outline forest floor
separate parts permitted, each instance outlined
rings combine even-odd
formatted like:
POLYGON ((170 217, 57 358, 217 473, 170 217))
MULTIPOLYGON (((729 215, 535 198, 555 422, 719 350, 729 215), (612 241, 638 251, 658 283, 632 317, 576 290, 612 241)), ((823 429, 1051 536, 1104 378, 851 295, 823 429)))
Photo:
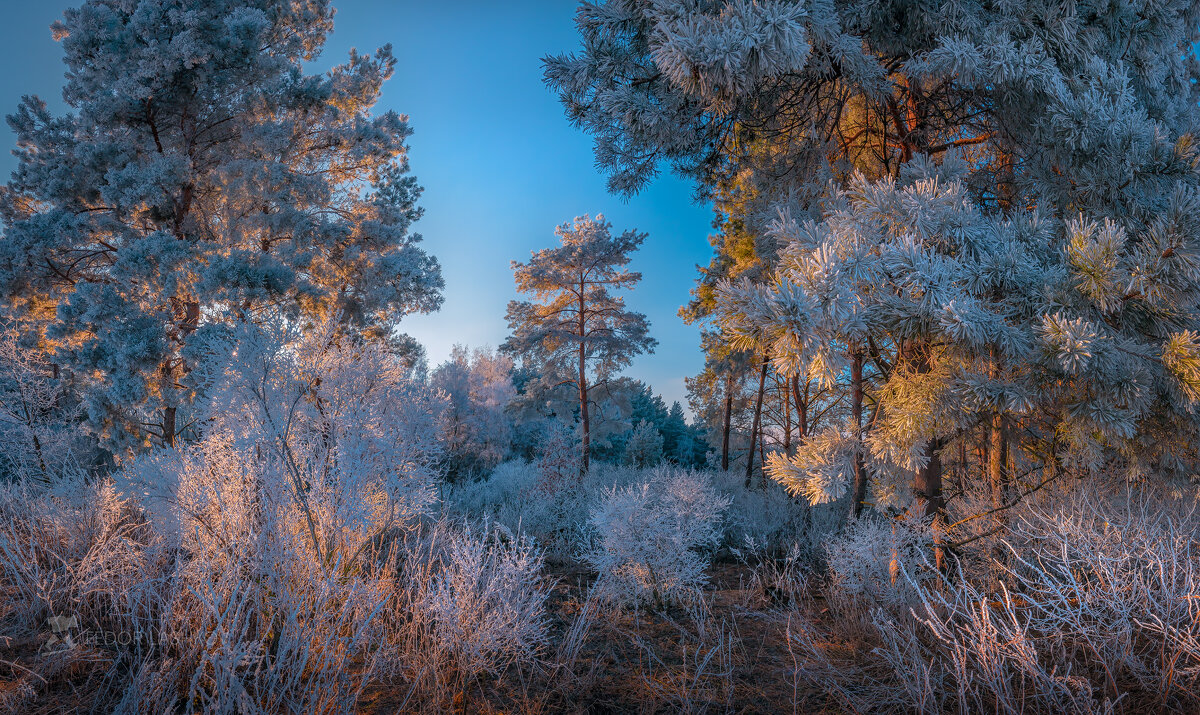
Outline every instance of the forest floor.
MULTIPOLYGON (((574 563, 548 564, 548 575, 558 581, 547 604, 550 629, 547 666, 521 672, 511 668, 503 678, 478 680, 458 689, 449 700, 433 704, 399 685, 371 685, 360 702, 360 712, 372 715, 416 710, 470 713, 660 713, 678 712, 811 713, 840 712, 835 703, 797 678, 797 666, 788 647, 788 618, 822 618, 820 600, 799 609, 773 602, 751 585, 752 571, 738 563, 719 563, 712 566, 703 609, 678 607, 597 614, 573 659, 561 649, 584 602, 593 574, 574 563)), ((8 711, 4 703, 22 702, 19 712, 87 712, 97 684, 92 680, 108 666, 105 649, 89 649, 90 657, 81 657, 78 650, 57 669, 38 650, 45 647, 46 633, 24 642, 0 638, 0 713, 8 711), (28 686, 26 665, 39 670, 36 692, 23 697, 13 689, 28 686)))
MULTIPOLYGON (((787 645, 788 617, 821 618, 820 602, 802 611, 771 602, 749 585, 753 572, 738 563, 714 564, 704 595, 707 606, 702 613, 682 607, 598 614, 577 656, 542 672, 475 684, 439 709, 469 713, 670 713, 674 712, 745 713, 833 713, 842 711, 827 696, 796 678, 796 664, 787 645)), ((595 575, 575 564, 548 564, 548 575, 558 582, 547 604, 551 626, 550 654, 560 648, 585 601, 586 591, 595 575)), ((369 691, 361 712, 383 715, 403 708, 404 694, 383 686, 369 691)))

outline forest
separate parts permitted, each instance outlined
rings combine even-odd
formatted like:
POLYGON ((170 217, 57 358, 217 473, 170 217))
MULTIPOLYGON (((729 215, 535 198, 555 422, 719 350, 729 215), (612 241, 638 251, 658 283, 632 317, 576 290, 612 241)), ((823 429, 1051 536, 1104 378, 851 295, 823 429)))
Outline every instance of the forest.
POLYGON ((417 233, 424 211, 409 117, 380 106, 383 89, 405 72, 390 45, 313 69, 336 25, 334 0, 77 0, 50 29, 62 53, 62 108, 31 94, 7 108, 16 168, 0 192, 0 712, 237 713, 1200 713, 1200 3, 1184 0, 587 0, 543 10, 574 19, 574 51, 539 57, 545 90, 556 98, 561 122, 591 140, 609 204, 581 207, 538 237, 540 249, 486 269, 515 290, 499 345, 459 344, 441 361, 405 329, 405 318, 438 312, 449 292, 436 236, 417 233), (713 218, 708 265, 697 266, 678 319, 697 330, 698 345, 665 345, 644 312, 638 252, 664 238, 606 218, 605 208, 644 194, 664 174, 682 179, 713 218), (703 355, 703 370, 686 378, 686 405, 636 374, 640 356, 685 348, 703 355))

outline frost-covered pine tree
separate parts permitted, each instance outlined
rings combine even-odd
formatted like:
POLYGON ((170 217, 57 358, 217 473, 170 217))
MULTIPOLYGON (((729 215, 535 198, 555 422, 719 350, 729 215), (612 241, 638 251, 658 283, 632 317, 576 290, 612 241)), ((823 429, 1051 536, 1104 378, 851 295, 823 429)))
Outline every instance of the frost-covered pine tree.
POLYGON ((1134 475, 1189 473, 1197 463, 1195 389, 1200 359, 1196 314, 1200 269, 1195 258, 1198 180, 1193 140, 1200 87, 1193 47, 1200 34, 1200 7, 1190 1, 1084 6, 1053 1, 993 4, 841 1, 809 5, 789 0, 637 3, 614 0, 582 6, 577 16, 583 51, 547 60, 547 80, 560 91, 569 118, 596 136, 598 160, 616 191, 635 192, 665 163, 695 179, 703 196, 734 180, 754 188, 755 205, 747 208, 748 231, 764 237, 775 229, 786 257, 773 284, 728 286, 725 321, 739 341, 771 339, 777 367, 844 375, 861 354, 862 378, 841 381, 878 411, 814 438, 804 462, 811 497, 828 500, 849 487, 844 476, 857 454, 871 459, 876 501, 915 499, 934 512, 942 501, 938 466, 948 445, 974 435, 986 446, 966 458, 978 475, 992 482, 1001 502, 1021 490, 1011 466, 1020 459, 1049 469, 1122 466, 1134 475), (894 489, 904 473, 914 478, 907 489, 894 489))
POLYGON ((581 470, 587 472, 591 446, 591 389, 605 384, 636 355, 653 350, 658 342, 648 335, 649 324, 643 314, 626 310, 624 299, 611 291, 634 288, 642 274, 628 270, 630 255, 645 240, 646 234, 630 230, 614 237, 610 224, 599 213, 594 219, 584 215, 555 229, 562 245, 535 252, 528 263, 513 262, 517 290, 534 296, 534 301, 510 301, 506 318, 512 333, 501 349, 521 357, 526 366, 536 366, 541 385, 547 389, 568 385, 575 387, 581 431, 581 470))
POLYGON ((1047 249, 1050 226, 1017 213, 1013 219, 987 215, 973 202, 961 178, 964 163, 950 160, 939 166, 915 161, 901 181, 870 182, 862 177, 829 197, 830 214, 822 222, 799 222, 784 214, 773 229, 787 245, 774 288, 728 283, 722 289, 725 325, 735 343, 747 332, 755 342, 770 339, 774 355, 797 362, 789 368, 826 385, 835 385, 842 374, 874 379, 845 385, 855 406, 869 393, 870 415, 852 409, 848 421, 818 430, 792 457, 773 454, 769 469, 777 480, 814 502, 832 501, 854 490, 855 506, 864 498, 866 467, 875 477, 875 504, 906 504, 911 490, 926 513, 941 509, 942 448, 983 425, 998 407, 1008 414, 1025 415, 1033 408, 1044 373, 1034 369, 995 374, 993 357, 1002 356, 1006 364, 1038 366, 1036 318, 1042 307, 1041 289, 1054 279, 1055 255, 1047 249))
POLYGON ((655 426, 645 421, 640 421, 630 434, 625 444, 622 461, 626 464, 639 468, 644 468, 657 465, 664 458, 664 437, 655 426))
POLYGON ((186 376, 195 365, 190 349, 198 337, 223 325, 282 309, 294 319, 341 314, 364 334, 387 334, 404 313, 437 307, 441 280, 436 262, 419 248, 410 227, 420 214, 416 181, 406 175, 407 118, 392 112, 370 113, 396 64, 387 46, 371 56, 352 53, 348 62, 320 76, 305 71, 332 29, 333 9, 328 0, 229 0, 184 4, 168 0, 89 0, 53 26, 65 54, 67 115, 53 116, 41 100, 28 96, 8 120, 18 136, 18 166, 0 201, 6 231, 0 250, 0 286, 14 310, 43 320, 55 363, 71 370, 85 389, 89 421, 115 448, 174 442, 188 420, 176 413, 195 393, 186 376))

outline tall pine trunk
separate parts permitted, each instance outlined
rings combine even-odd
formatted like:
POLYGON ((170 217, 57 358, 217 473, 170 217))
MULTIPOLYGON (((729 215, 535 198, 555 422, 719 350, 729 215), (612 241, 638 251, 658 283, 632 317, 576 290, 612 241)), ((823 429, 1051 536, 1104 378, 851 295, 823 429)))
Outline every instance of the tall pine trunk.
POLYGON ((729 453, 731 426, 731 420, 733 397, 733 378, 731 374, 726 377, 725 398, 725 408, 722 435, 722 443, 721 462, 723 471, 728 471, 729 467, 729 453))
POLYGON ((751 488, 754 463, 754 454, 761 424, 761 416, 766 376, 769 364, 769 356, 764 353, 762 366, 760 372, 759 382, 751 432, 751 439, 748 451, 745 478, 745 488, 751 488))
POLYGON ((587 385, 586 380, 586 351, 584 338, 586 337, 585 306, 584 297, 584 285, 582 280, 580 284, 579 301, 578 328, 580 341, 578 357, 578 378, 581 422, 582 430, 580 473, 581 480, 589 468, 590 444, 590 422, 587 385))
MULTIPOLYGON (((198 327, 199 315, 199 305, 197 301, 172 297, 170 300, 173 312, 176 318, 177 336, 176 341, 181 344, 198 327)), ((179 378, 188 373, 188 367, 182 358, 167 358, 160 368, 164 383, 163 387, 165 394, 170 394, 179 378)), ((175 446, 178 438, 177 415, 177 405, 167 405, 162 408, 161 437, 164 446, 175 446)))
POLYGON ((917 502, 918 515, 925 518, 931 518, 934 538, 934 553, 936 566, 940 571, 944 565, 943 531, 944 527, 943 467, 939 451, 943 445, 942 439, 930 439, 926 445, 928 460, 925 466, 918 470, 914 479, 913 489, 917 502))
POLYGON ((988 450, 988 473, 994 508, 999 508, 1005 504, 1008 495, 1006 467, 1008 459, 1008 446, 1004 431, 1003 416, 997 412, 992 415, 989 430, 990 443, 988 450))
POLYGON ((866 498, 867 477, 862 450, 863 429, 862 418, 863 390, 863 355, 861 351, 853 353, 851 368, 852 394, 852 417, 858 442, 855 453, 853 499, 849 515, 855 518, 860 515, 866 498))
MULTIPOLYGON (((1008 447, 1003 416, 999 410, 995 410, 991 417, 988 451, 988 476, 991 488, 994 508, 999 508, 1008 500, 1008 476, 1006 472, 1008 457, 1008 447)), ((999 380, 1002 367, 998 350, 993 346, 991 351, 992 365, 992 379, 999 380)))
MULTIPOLYGON (((180 347, 185 339, 198 327, 199 313, 199 302, 175 295, 169 299, 177 330, 175 340, 180 347)), ((175 202, 172 225, 173 236, 180 241, 187 240, 185 223, 189 215, 193 199, 194 187, 190 183, 183 186, 179 197, 175 202)), ((162 440, 165 445, 174 447, 178 436, 176 404, 163 407, 162 424, 162 440)), ((186 374, 188 367, 181 358, 170 357, 161 367, 164 380, 164 391, 169 395, 177 381, 176 371, 186 374)), ((162 155, 163 151, 156 126, 150 122, 158 152, 162 155)))
POLYGON ((784 441, 783 445, 785 454, 790 457, 792 454, 792 433, 791 400, 789 386, 790 382, 790 378, 785 378, 783 382, 779 387, 784 408, 784 441))

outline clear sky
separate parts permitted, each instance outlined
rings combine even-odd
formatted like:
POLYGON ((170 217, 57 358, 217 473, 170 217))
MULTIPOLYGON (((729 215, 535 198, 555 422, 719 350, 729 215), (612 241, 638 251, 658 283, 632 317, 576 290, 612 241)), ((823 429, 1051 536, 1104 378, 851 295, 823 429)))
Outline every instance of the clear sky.
MULTIPOLYGON (((401 327, 425 344, 432 365, 444 360, 455 343, 498 346, 506 336, 505 307, 515 295, 509 261, 527 259, 531 251, 554 244, 553 227, 579 215, 603 213, 618 231, 633 227, 650 234, 631 266, 643 273, 643 285, 625 297, 630 308, 647 314, 659 346, 654 355, 639 357, 625 373, 649 383, 668 400, 685 400, 683 378, 703 368, 697 329, 682 324, 675 311, 687 300, 697 264, 708 264, 711 208, 692 203, 690 186, 667 173, 628 203, 606 192, 603 177, 595 170, 591 139, 569 125, 555 96, 542 84, 541 56, 575 49, 578 43, 573 21, 575 3, 568 0, 514 0, 502 3, 479 0, 336 0, 335 29, 318 64, 321 70, 344 60, 351 46, 368 53, 389 42, 398 60, 397 73, 385 87, 380 107, 408 114, 414 131, 411 141, 411 168, 423 187, 424 218, 416 225, 427 247, 441 262, 446 283, 444 307, 436 314, 407 318, 401 327)), ((48 28, 72 2, 8 1, 0 36, 0 80, 0 113, 11 114, 23 94, 37 94, 61 111, 62 56, 48 28)), ((16 161, 6 152, 0 153, 0 175, 6 179, 16 161)), ((11 148, 14 138, 4 125, 4 142, 11 148)))

